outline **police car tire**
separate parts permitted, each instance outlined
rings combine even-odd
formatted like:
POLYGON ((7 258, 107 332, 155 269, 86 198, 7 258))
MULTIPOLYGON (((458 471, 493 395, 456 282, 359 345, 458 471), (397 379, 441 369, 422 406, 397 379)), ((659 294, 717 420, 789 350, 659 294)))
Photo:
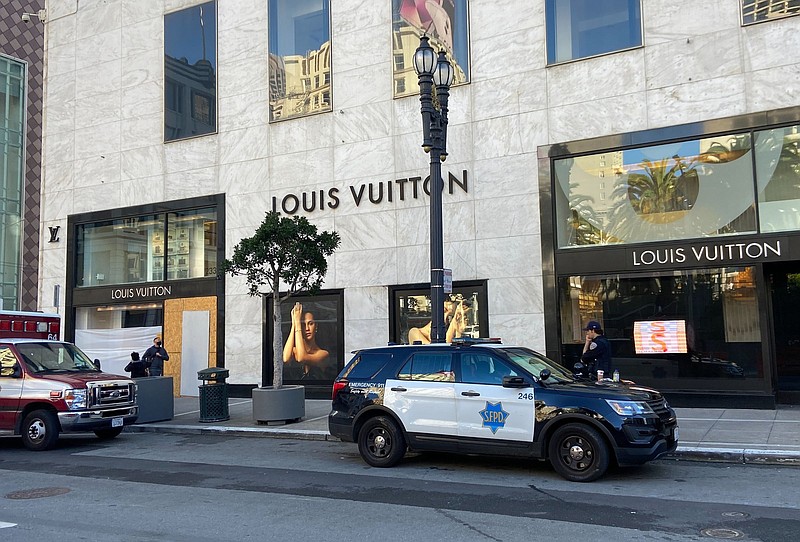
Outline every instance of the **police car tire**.
POLYGON ((365 462, 374 467, 392 467, 399 463, 405 454, 406 446, 404 437, 398 426, 391 418, 384 416, 377 416, 365 422, 359 432, 358 439, 359 452, 365 462))
POLYGON ((59 424, 55 414, 47 410, 34 410, 26 416, 21 427, 21 434, 23 442, 26 448, 35 451, 41 451, 48 450, 54 447, 58 439, 59 433, 59 424))
POLYGON ((118 436, 122 432, 123 428, 121 427, 117 427, 113 428, 99 429, 94 431, 95 435, 102 440, 110 440, 118 436))
POLYGON ((590 482, 599 478, 605 474, 609 465, 609 448, 602 436, 597 430, 585 424, 577 423, 571 423, 558 428, 552 436, 549 442, 548 452, 549 460, 556 472, 569 481, 580 482, 590 482))

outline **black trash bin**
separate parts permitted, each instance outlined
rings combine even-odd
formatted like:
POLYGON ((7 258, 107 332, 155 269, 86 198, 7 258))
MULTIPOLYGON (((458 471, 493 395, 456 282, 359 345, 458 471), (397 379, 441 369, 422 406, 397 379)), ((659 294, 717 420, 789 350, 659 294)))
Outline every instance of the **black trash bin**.
POLYGON ((216 367, 212 367, 198 371, 198 379, 204 382, 199 386, 200 422, 216 422, 229 420, 228 389, 226 381, 229 374, 229 370, 224 368, 216 367))

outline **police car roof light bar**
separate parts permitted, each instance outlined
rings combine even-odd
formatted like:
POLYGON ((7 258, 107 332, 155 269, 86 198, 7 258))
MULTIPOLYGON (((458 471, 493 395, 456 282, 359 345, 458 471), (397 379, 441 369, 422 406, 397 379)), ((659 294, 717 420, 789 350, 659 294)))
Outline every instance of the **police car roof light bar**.
POLYGON ((452 344, 457 345, 489 344, 502 344, 501 338, 497 337, 493 338, 485 338, 463 337, 452 338, 452 344))

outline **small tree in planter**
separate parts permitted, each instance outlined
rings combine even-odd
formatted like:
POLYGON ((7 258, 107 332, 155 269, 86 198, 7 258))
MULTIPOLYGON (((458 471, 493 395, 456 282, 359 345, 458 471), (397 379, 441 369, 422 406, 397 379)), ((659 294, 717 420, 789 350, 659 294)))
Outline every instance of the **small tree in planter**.
POLYGON ((294 294, 301 292, 314 292, 319 289, 327 270, 326 257, 331 255, 339 245, 340 238, 337 232, 318 232, 317 227, 303 217, 281 217, 276 211, 269 211, 252 237, 242 239, 235 247, 231 259, 226 259, 221 266, 222 273, 246 276, 249 296, 272 294, 273 301, 273 389, 280 389, 283 383, 283 370, 281 326, 281 304, 294 294), (287 286, 286 292, 281 295, 280 288, 281 282, 287 286))

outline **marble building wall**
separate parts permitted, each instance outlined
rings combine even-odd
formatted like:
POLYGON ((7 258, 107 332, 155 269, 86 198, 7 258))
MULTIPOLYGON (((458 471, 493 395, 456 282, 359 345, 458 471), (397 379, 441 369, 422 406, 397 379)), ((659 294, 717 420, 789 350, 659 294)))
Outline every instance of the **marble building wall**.
MULTIPOLYGON (((46 103, 42 227, 65 225, 69 214, 225 192, 228 250, 257 226, 275 196, 338 187, 342 205, 306 214, 319 228, 339 231, 343 243, 331 260, 325 288, 345 288, 345 351, 388 341, 388 286, 429 281, 427 198, 355 206, 348 187, 427 175, 428 157, 421 150, 421 123, 417 98, 392 99, 391 0, 335 0, 331 1, 333 112, 268 124, 267 5, 264 0, 218 0, 218 134, 163 144, 163 13, 203 2, 199 0, 50 0, 48 4, 46 103)), ((791 106, 800 104, 800 61, 784 52, 799 49, 796 17, 741 28, 737 1, 643 0, 644 48, 546 68, 543 0, 470 0, 471 83, 451 90, 447 172, 469 172, 469 193, 444 194, 445 265, 452 268, 454 280, 488 279, 489 334, 544 350, 541 252, 536 152, 537 146, 791 106)), ((261 307, 238 278, 228 278, 225 301, 225 359, 233 383, 258 383, 261 372, 261 307)), ((65 281, 65 243, 42 246, 42 293, 65 281)))

